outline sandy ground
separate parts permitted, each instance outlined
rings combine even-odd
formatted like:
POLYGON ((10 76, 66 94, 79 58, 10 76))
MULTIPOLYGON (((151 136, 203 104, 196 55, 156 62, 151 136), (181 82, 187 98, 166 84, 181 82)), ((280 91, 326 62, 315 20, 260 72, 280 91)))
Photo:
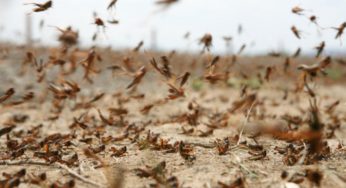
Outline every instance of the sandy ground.
MULTIPOLYGON (((248 91, 257 93, 257 100, 264 103, 260 106, 256 106, 252 109, 250 117, 246 119, 246 113, 240 111, 232 113, 227 122, 227 126, 216 124, 211 134, 202 135, 208 131, 212 117, 223 113, 232 107, 233 102, 240 98, 240 89, 236 87, 229 87, 204 83, 200 90, 193 89, 192 80, 185 88, 186 97, 155 106, 146 114, 141 114, 139 109, 167 96, 167 87, 162 80, 155 78, 155 72, 151 71, 143 81, 136 92, 130 93, 124 89, 131 79, 127 77, 112 77, 111 72, 105 71, 95 77, 95 83, 91 85, 81 80, 81 91, 76 99, 65 100, 65 107, 56 120, 48 120, 52 115, 52 93, 46 89, 48 81, 37 85, 34 72, 28 72, 23 76, 17 76, 21 60, 21 56, 3 60, 0 65, 0 79, 2 83, 1 88, 3 92, 10 87, 15 88, 16 94, 9 100, 15 100, 28 91, 36 92, 33 100, 17 106, 7 106, 3 103, 0 112, 0 129, 13 120, 14 116, 22 115, 28 117, 24 122, 15 121, 16 128, 10 133, 11 138, 20 142, 23 138, 14 134, 23 131, 26 136, 27 131, 38 125, 42 125, 35 139, 39 142, 49 135, 58 133, 63 134, 75 134, 71 145, 59 148, 64 159, 78 153, 77 165, 68 166, 57 162, 50 164, 45 161, 34 156, 34 152, 43 151, 43 149, 27 149, 23 156, 13 159, 6 159, 0 160, 0 173, 12 174, 25 167, 26 175, 21 181, 20 187, 47 187, 58 181, 62 184, 71 180, 75 180, 75 187, 105 187, 110 177, 123 179, 123 187, 149 187, 157 182, 153 177, 138 177, 136 169, 151 169, 161 162, 166 161, 165 170, 161 175, 168 179, 173 176, 177 178, 178 187, 220 187, 219 181, 229 185, 240 177, 244 180, 246 187, 309 187, 314 186, 305 176, 306 169, 319 170, 322 174, 321 187, 346 187, 346 149, 342 144, 346 139, 345 125, 346 113, 346 87, 342 84, 318 84, 315 88, 322 121, 327 124, 331 122, 330 117, 323 111, 327 106, 337 100, 341 101, 334 111, 340 122, 340 127, 335 132, 335 137, 323 139, 328 142, 331 151, 329 156, 311 165, 296 164, 292 166, 288 166, 283 162, 284 154, 280 154, 275 148, 288 146, 288 142, 272 138, 268 136, 260 136, 256 138, 257 143, 266 151, 266 156, 254 161, 246 144, 256 144, 255 140, 248 137, 247 130, 259 123, 254 114, 264 114, 263 123, 279 122, 280 126, 285 126, 281 117, 286 114, 295 115, 304 119, 309 118, 309 96, 304 92, 297 93, 289 92, 286 100, 282 100, 284 93, 281 86, 290 84, 284 81, 263 84, 260 89, 248 91), (138 144, 145 141, 149 131, 171 144, 182 141, 192 146, 195 160, 186 160, 177 152, 168 152, 163 149, 156 151, 150 143, 138 144), (120 108, 119 100, 123 100, 122 108, 127 109, 128 113, 124 115, 125 125, 116 125, 97 128, 102 125, 97 108, 107 117, 109 108, 120 108), (177 117, 191 113, 187 105, 192 101, 198 104, 200 112, 196 125, 192 125, 185 121, 179 121, 177 117), (135 139, 133 134, 123 140, 110 142, 105 144, 101 142, 100 137, 120 137, 130 125, 143 129, 135 139), (100 92, 105 92, 105 96, 88 107, 72 110, 76 103, 84 98, 88 100, 100 92), (87 111, 86 130, 79 127, 73 129, 69 128, 74 118, 79 116, 87 111), (215 140, 229 138, 230 142, 230 147, 224 155, 220 155, 215 145, 215 140), (105 165, 100 167, 100 161, 86 156, 83 150, 87 148, 95 148, 104 144, 104 150, 95 154, 105 165), (43 172, 46 173, 48 179, 37 185, 27 183, 30 174, 38 175, 43 172), (288 171, 288 177, 297 176, 302 177, 302 183, 288 183, 289 178, 281 179, 282 171, 288 171), (122 156, 112 156, 112 147, 119 148, 126 146, 127 150, 122 156), (241 139, 242 143, 238 146, 234 139, 244 125, 246 127, 241 139), (128 97, 145 93, 145 98, 128 97), (187 130, 193 130, 189 135, 183 133, 183 128, 187 130), (89 143, 81 142, 86 138, 93 138, 89 143), (101 131, 101 135, 96 135, 97 131, 101 131)), ((7 139, 5 135, 0 137, 0 150, 2 159, 9 151, 6 145, 7 139)), ((69 78, 80 81, 81 70, 69 78)), ((52 74, 46 76, 48 80, 54 80, 52 74)), ((57 149, 53 143, 51 150, 57 149)), ((170 187, 162 184, 158 187, 170 187)))

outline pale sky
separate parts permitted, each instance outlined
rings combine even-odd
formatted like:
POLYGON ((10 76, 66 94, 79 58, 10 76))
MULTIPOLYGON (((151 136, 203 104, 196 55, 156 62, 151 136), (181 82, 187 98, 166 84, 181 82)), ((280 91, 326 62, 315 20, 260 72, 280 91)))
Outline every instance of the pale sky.
MULTIPOLYGON (((53 28, 46 26, 51 25, 62 27, 70 26, 79 31, 81 45, 88 46, 96 44, 106 46, 110 45, 115 48, 124 47, 134 47, 139 41, 144 40, 146 49, 150 47, 150 35, 154 29, 157 34, 157 45, 160 49, 169 50, 201 50, 197 40, 206 33, 211 33, 214 37, 212 52, 224 52, 225 46, 221 36, 229 35, 234 37, 234 47, 236 51, 245 42, 248 46, 245 53, 257 53, 283 49, 290 51, 295 51, 297 47, 302 47, 303 52, 310 51, 324 39, 326 43, 326 49, 346 52, 346 33, 341 40, 334 40, 336 32, 331 29, 321 30, 320 35, 315 25, 311 23, 306 16, 299 16, 290 13, 293 6, 297 6, 306 9, 307 16, 314 15, 318 16, 318 23, 323 27, 338 27, 341 23, 346 21, 346 0, 182 0, 165 10, 154 4, 155 0, 118 0, 116 9, 111 14, 106 8, 110 0, 53 0, 53 7, 45 12, 33 14, 34 24, 34 36, 41 39, 44 44, 58 45, 56 38, 59 33, 53 28), (91 38, 96 29, 95 25, 91 24, 93 20, 92 12, 96 11, 103 20, 110 19, 112 14, 120 21, 120 25, 108 25, 106 29, 106 36, 101 37, 97 42, 92 42, 91 38), (301 40, 296 39, 290 29, 292 25, 303 31, 301 40), (244 29, 243 35, 237 35, 237 28, 240 23, 244 29), (191 34, 190 41, 183 40, 183 36, 188 30, 191 34), (39 31, 39 23, 43 18, 45 22, 44 31, 39 31)), ((24 32, 24 22, 25 14, 31 11, 32 6, 22 5, 33 0, 0 0, 0 27, 4 27, 0 34, 0 40, 23 42, 25 37, 17 32, 24 32)), ((43 2, 46 0, 35 0, 35 2, 43 2)))

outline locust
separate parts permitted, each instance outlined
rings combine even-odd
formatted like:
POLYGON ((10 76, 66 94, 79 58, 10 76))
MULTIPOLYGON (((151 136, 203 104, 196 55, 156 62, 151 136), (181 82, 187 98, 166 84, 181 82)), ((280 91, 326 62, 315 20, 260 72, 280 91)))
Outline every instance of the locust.
POLYGON ((107 9, 109 10, 116 6, 116 4, 118 0, 110 0, 112 1, 108 4, 107 9))
POLYGON ((336 33, 335 39, 337 39, 341 37, 343 33, 345 28, 346 28, 346 22, 344 22, 338 27, 334 27, 333 29, 337 30, 337 35, 336 33))
POLYGON ((319 45, 314 48, 314 50, 315 48, 317 52, 315 57, 317 58, 320 57, 320 56, 323 51, 325 47, 325 43, 323 40, 319 45))
POLYGON ((300 70, 314 77, 315 76, 316 76, 318 72, 320 72, 324 74, 326 74, 325 69, 331 62, 331 60, 332 60, 330 56, 328 56, 321 61, 312 65, 307 65, 303 64, 298 66, 298 70, 300 70))
POLYGON ((133 80, 126 88, 127 89, 129 89, 138 85, 141 81, 146 73, 146 69, 145 66, 143 66, 139 68, 134 75, 134 79, 133 80))
POLYGON ((52 7, 53 3, 52 1, 48 1, 46 2, 41 4, 39 3, 28 3, 24 5, 33 5, 37 7, 33 9, 33 12, 42 12, 47 10, 52 7))
POLYGON ((207 51, 209 51, 211 46, 212 46, 212 42, 213 38, 211 34, 208 33, 206 34, 201 38, 200 37, 199 43, 203 45, 203 52, 206 48, 207 51))
POLYGON ((293 26, 292 25, 291 30, 295 36, 299 39, 301 39, 301 35, 300 37, 301 34, 301 30, 300 32, 296 27, 297 26, 293 26))

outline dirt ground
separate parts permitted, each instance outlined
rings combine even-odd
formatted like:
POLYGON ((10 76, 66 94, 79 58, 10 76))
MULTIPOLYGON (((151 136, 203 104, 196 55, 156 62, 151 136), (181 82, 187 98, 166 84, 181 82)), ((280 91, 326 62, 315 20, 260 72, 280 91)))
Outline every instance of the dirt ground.
MULTIPOLYGON (((304 154, 293 164, 287 164, 287 147, 291 144, 295 147, 303 147, 301 154, 309 148, 309 143, 302 140, 279 139, 269 135, 259 135, 254 137, 251 132, 259 127, 278 126, 288 132, 285 115, 302 119, 295 131, 307 130, 310 116, 309 94, 304 89, 295 93, 294 88, 300 74, 296 69, 296 63, 291 65, 291 75, 283 78, 280 61, 274 58, 252 57, 241 59, 230 69, 231 75, 226 82, 212 84, 202 78, 205 60, 201 58, 197 60, 197 68, 189 65, 179 65, 178 62, 193 62, 194 56, 178 55, 171 61, 174 71, 181 73, 190 70, 191 76, 184 88, 185 97, 181 97, 174 100, 164 100, 168 95, 168 88, 164 80, 149 64, 149 58, 140 54, 132 54, 135 70, 143 64, 147 67, 147 73, 135 91, 125 88, 131 81, 133 77, 117 72, 113 75, 106 67, 115 64, 121 65, 123 57, 130 54, 123 52, 102 53, 103 59, 99 66, 102 72, 91 77, 95 83, 91 84, 82 79, 83 69, 78 68, 76 72, 63 78, 79 83, 80 89, 76 97, 64 99, 63 107, 60 113, 55 113, 53 103, 53 92, 47 89, 50 83, 58 83, 60 66, 50 67, 41 83, 37 83, 37 73, 31 65, 27 65, 27 69, 23 75, 19 74, 26 50, 16 49, 6 53, 0 63, 1 96, 10 88, 14 88, 15 94, 9 99, 0 104, 0 128, 15 126, 8 134, 0 135, 0 171, 3 175, 0 179, 0 187, 5 187, 9 179, 16 179, 18 170, 26 169, 26 175, 19 177, 20 187, 48 187, 55 183, 56 187, 71 187, 73 183, 75 187, 224 187, 264 187, 317 187, 313 180, 320 179, 320 187, 346 187, 346 148, 343 144, 346 139, 346 88, 343 82, 345 75, 334 81, 330 77, 320 76, 310 83, 316 98, 320 121, 324 124, 324 133, 333 125, 338 125, 331 137, 323 136, 330 150, 328 154, 316 161, 304 164, 304 154), (243 78, 237 74, 241 71, 248 75, 264 74, 263 69, 255 63, 266 59, 276 67, 269 81, 259 83, 250 81, 254 76, 243 78), (256 104, 230 113, 230 109, 235 106, 235 102, 256 92, 256 104), (36 97, 21 104, 13 105, 12 101, 17 101, 29 91, 33 91, 36 97), (226 139, 229 143, 228 149, 220 156, 216 142, 219 138, 220 144, 226 139), (25 144, 11 149, 8 140, 25 144), (114 124, 109 125, 102 120, 98 110, 114 124), (105 93, 99 100, 85 104, 100 93, 105 93), (140 111, 144 106, 153 104, 152 108, 146 113, 140 111), (36 180, 41 172, 46 174, 46 180, 36 180), (328 107, 336 101, 340 102, 328 113, 328 107), (17 157, 14 152, 24 148, 24 153, 17 157), (244 96, 240 96, 244 84, 248 86, 244 96), (61 161, 71 161, 76 154, 79 158, 69 163, 61 161), (224 122, 220 120, 225 114, 229 114, 224 122), (51 135, 56 135, 56 139, 46 139, 51 135), (126 152, 118 152, 126 145, 126 152), (279 148, 286 148, 286 152, 279 152, 279 148), (121 138, 125 133, 129 134, 125 138, 121 138), (256 62, 251 64, 242 61, 256 62), (287 171, 287 177, 283 178, 287 171)), ((50 52, 36 50, 36 55, 45 60, 50 52)), ((333 62, 332 66, 344 71, 346 68, 333 62)), ((160 54, 152 54, 159 59, 160 54)), ((218 71, 224 70, 219 65, 218 71)), ((315 61, 308 59, 302 62, 315 61)))

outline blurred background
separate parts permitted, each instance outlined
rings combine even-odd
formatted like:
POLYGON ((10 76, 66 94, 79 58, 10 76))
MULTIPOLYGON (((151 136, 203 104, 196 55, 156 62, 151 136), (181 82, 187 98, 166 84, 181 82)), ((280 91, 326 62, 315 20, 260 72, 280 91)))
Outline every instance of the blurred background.
MULTIPOLYGON (((324 28, 337 27, 346 20, 346 0, 230 0, 181 0, 169 7, 158 6, 154 0, 118 0, 116 8, 110 11, 106 9, 111 0, 53 0, 53 8, 44 12, 31 14, 32 24, 32 37, 37 44, 46 45, 58 45, 57 36, 59 32, 51 26, 57 26, 63 28, 70 26, 79 31, 80 37, 80 45, 86 47, 93 45, 110 46, 115 49, 132 48, 140 41, 144 40, 144 47, 148 49, 188 51, 197 51, 202 48, 198 44, 198 39, 206 33, 211 33, 214 38, 212 52, 224 53, 226 49, 222 36, 233 36, 232 44, 230 50, 237 51, 242 44, 247 44, 245 54, 253 54, 266 53, 270 51, 280 51, 293 52, 299 47, 303 48, 303 53, 308 54, 313 52, 315 47, 322 41, 326 41, 326 52, 332 54, 346 53, 346 37, 344 36, 339 40, 334 39, 336 31, 331 29, 322 29, 310 22, 308 16, 316 15, 318 23, 324 28), (92 37, 96 30, 96 26, 92 24, 94 12, 105 21, 114 18, 121 22, 117 25, 107 25, 106 29, 96 41, 92 41, 92 37), (306 9, 304 17, 292 14, 291 10, 294 5, 306 9), (302 40, 295 38, 290 29, 293 24, 302 32, 302 40), (188 31, 191 35, 186 40, 184 36, 188 31)), ((0 42, 24 43, 26 39, 25 28, 26 15, 31 12, 33 6, 23 4, 33 2, 45 3, 45 0, 0 0, 0 42)))

